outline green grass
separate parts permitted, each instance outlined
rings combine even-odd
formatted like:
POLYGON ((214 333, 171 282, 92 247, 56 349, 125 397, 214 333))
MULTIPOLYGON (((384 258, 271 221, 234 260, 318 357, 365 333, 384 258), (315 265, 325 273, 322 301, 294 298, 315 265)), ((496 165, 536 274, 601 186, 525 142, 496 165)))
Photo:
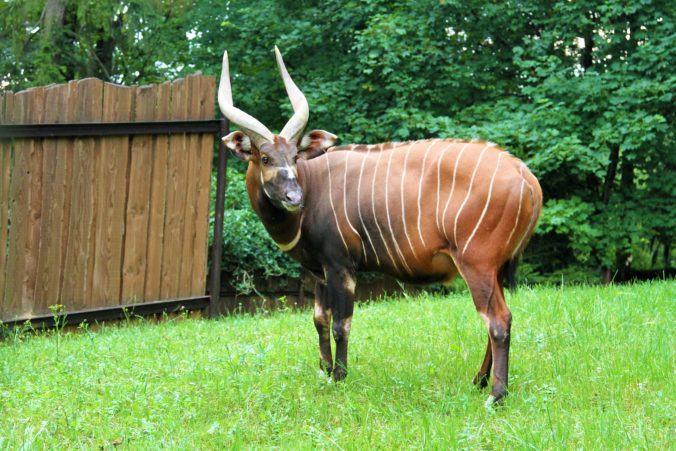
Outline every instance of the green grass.
POLYGON ((483 406, 488 393, 476 391, 470 382, 484 355, 486 332, 466 293, 442 297, 425 295, 360 305, 355 312, 351 337, 349 378, 342 384, 330 383, 318 373, 317 339, 310 312, 276 312, 269 315, 231 317, 215 321, 179 318, 156 324, 140 321, 76 333, 63 332, 58 342, 53 333, 10 337, 0 344, 0 448, 206 449, 252 447, 372 449, 417 448, 673 449, 676 444, 674 326, 676 303, 676 282, 671 281, 622 286, 521 289, 508 300, 514 316, 510 376, 510 393, 505 406, 494 411, 483 406))

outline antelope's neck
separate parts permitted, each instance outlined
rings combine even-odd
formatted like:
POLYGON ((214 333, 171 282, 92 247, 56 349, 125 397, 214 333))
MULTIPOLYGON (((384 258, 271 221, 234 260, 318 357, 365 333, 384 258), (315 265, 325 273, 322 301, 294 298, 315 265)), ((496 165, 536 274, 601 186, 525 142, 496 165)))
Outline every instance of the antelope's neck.
POLYGON ((302 210, 295 212, 291 212, 273 205, 264 192, 260 176, 255 169, 250 167, 247 172, 246 183, 250 201, 253 209, 260 219, 268 233, 282 251, 287 252, 293 250, 299 242, 301 236, 302 214, 302 210))

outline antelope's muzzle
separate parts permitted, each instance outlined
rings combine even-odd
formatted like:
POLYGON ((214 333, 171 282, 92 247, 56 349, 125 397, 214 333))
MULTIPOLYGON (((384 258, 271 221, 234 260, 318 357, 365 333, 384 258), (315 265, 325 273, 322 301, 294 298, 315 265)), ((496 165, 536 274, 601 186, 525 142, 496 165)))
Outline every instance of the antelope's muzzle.
POLYGON ((303 202, 304 198, 303 193, 301 189, 291 189, 286 191, 285 198, 282 202, 282 204, 286 210, 292 212, 300 210, 303 206, 303 202))

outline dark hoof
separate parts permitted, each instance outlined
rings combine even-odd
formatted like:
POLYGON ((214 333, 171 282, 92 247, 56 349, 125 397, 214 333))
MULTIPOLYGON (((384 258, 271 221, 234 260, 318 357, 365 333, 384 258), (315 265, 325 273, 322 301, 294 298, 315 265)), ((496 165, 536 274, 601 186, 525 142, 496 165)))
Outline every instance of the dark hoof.
POLYGON ((479 389, 483 389, 487 387, 488 386, 489 376, 488 374, 478 374, 472 379, 472 383, 479 389))
POLYGON ((341 381, 345 379, 347 375, 347 370, 344 368, 340 367, 336 367, 333 371, 333 379, 337 382, 341 381))
POLYGON ((320 359, 319 365, 320 369, 320 371, 322 371, 326 373, 326 375, 330 377, 332 374, 333 368, 332 370, 332 365, 325 361, 320 359))
POLYGON ((490 395, 485 403, 485 407, 489 408, 491 407, 495 407, 503 405, 506 397, 507 396, 507 392, 505 388, 498 388, 494 387, 490 395))

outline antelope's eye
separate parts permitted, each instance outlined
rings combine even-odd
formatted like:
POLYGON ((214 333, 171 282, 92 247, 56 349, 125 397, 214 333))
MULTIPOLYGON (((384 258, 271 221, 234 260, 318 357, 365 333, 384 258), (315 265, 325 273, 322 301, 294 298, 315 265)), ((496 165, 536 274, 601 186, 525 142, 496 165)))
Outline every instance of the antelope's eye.
POLYGON ((264 165, 268 165, 270 161, 270 158, 267 156, 263 156, 261 160, 264 165))

